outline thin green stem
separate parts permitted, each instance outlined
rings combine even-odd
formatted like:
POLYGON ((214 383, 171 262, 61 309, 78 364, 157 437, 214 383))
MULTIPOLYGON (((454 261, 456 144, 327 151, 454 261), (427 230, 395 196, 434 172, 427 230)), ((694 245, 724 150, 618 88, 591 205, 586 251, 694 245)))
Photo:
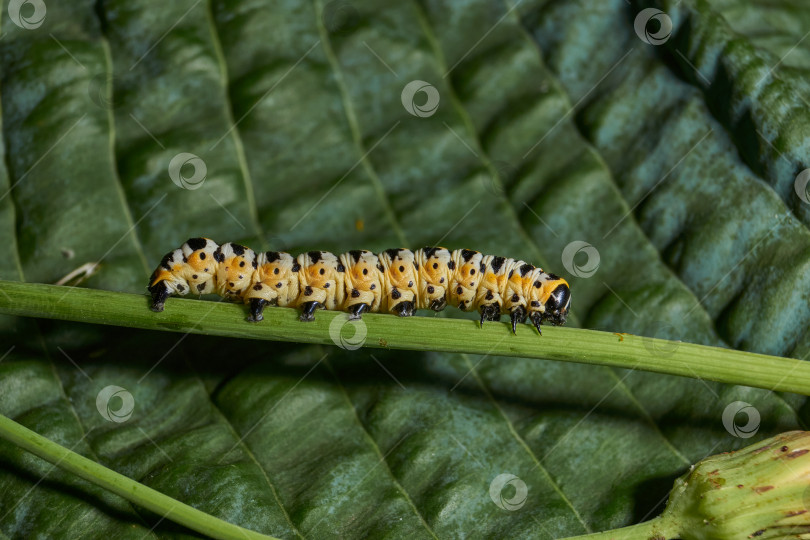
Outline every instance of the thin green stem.
POLYGON ((361 337, 363 347, 467 353, 545 359, 627 368, 810 395, 810 363, 799 360, 631 335, 561 327, 546 327, 541 337, 530 325, 521 325, 513 336, 508 324, 489 323, 480 328, 477 322, 458 319, 418 317, 401 318, 389 315, 365 314, 361 322, 347 324, 346 313, 318 312, 314 323, 301 323, 295 310, 286 308, 268 308, 265 312, 265 320, 259 323, 247 323, 245 306, 192 299, 169 298, 163 313, 150 312, 148 296, 39 284, 0 281, 0 313, 167 331, 253 339, 328 344, 350 344, 361 337), (342 322, 332 323, 339 316, 342 322))
POLYGON ((0 437, 20 447, 61 468, 122 497, 133 503, 193 530, 218 539, 232 539, 237 540, 252 539, 275 540, 274 537, 261 534, 238 526, 205 513, 148 487, 59 445, 0 414, 0 437))
POLYGON ((567 538, 562 540, 661 540, 673 538, 677 538, 678 534, 677 528, 670 522, 659 516, 651 520, 630 526, 612 530, 567 538))

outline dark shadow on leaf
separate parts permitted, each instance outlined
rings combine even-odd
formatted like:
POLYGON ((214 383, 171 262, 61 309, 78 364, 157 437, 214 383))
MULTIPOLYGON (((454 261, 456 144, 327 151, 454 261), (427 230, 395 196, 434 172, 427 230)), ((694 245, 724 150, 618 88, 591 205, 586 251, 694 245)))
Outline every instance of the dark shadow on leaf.
POLYGON ((634 495, 635 505, 633 513, 633 523, 638 523, 652 519, 658 516, 664 511, 669 494, 673 486, 675 480, 680 474, 657 477, 651 478, 640 483, 636 486, 634 495))

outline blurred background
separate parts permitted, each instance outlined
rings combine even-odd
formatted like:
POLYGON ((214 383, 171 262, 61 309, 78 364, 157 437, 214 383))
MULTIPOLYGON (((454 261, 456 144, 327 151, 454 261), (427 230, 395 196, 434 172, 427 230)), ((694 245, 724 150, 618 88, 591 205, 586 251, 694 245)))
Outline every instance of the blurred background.
MULTIPOLYGON (((799 358, 810 354, 810 117, 810 13, 798 2, 643 1, 293 2, 189 0, 173 1, 4 1, 0 41, 2 137, 0 170, 0 279, 68 284, 145 294, 147 278, 164 254, 194 235, 287 252, 443 245, 524 259, 570 281, 573 300, 569 326, 637 334, 799 358)), ((0 321, 0 412, 82 454, 223 519, 279 537, 561 537, 636 523, 660 514, 673 480, 695 461, 807 423, 805 397, 628 370, 501 357, 278 344, 3 317, 0 321)), ((77 480, 3 442, 0 446, 0 534, 10 537, 184 537, 192 533, 77 480)), ((650 345, 650 355, 673 354, 650 345)))

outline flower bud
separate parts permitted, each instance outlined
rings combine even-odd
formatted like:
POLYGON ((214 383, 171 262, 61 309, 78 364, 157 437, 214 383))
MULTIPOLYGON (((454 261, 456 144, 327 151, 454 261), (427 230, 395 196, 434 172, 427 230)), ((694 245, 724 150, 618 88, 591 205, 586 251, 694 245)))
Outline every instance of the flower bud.
POLYGON ((792 431, 764 440, 738 451, 710 456, 697 463, 684 475, 677 479, 661 519, 680 532, 678 537, 687 540, 721 539, 736 540, 741 539, 810 538, 810 432, 792 431))

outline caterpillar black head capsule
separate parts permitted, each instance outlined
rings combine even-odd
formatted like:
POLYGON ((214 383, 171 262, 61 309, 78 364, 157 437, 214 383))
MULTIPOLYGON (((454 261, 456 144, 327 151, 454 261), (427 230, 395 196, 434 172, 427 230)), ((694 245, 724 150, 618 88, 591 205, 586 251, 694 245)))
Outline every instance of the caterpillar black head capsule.
POLYGON ((545 310, 543 318, 551 324, 557 326, 565 324, 570 309, 571 295, 569 286, 562 278, 558 278, 547 286, 552 289, 545 303, 545 310))
POLYGON ((155 312, 162 312, 164 309, 164 305, 166 300, 171 294, 166 281, 158 281, 153 285, 148 288, 151 298, 151 304, 150 309, 155 312))

